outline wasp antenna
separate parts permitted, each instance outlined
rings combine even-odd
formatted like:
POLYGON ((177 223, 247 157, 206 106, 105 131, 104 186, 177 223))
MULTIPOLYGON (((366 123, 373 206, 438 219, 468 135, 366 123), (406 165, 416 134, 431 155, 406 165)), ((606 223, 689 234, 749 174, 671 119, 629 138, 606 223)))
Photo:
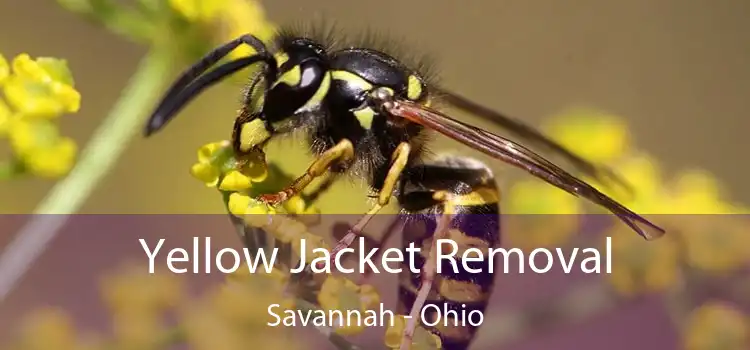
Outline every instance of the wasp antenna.
POLYGON ((640 235, 645 239, 649 241, 657 239, 661 237, 666 234, 666 230, 635 214, 628 216, 618 214, 617 216, 640 235))
POLYGON ((265 59, 265 57, 258 55, 245 57, 224 64, 197 79, 178 94, 167 100, 153 113, 146 126, 145 133, 147 137, 164 126, 184 107, 201 92, 234 73, 248 66, 265 59))
MULTIPOLYGON (((170 105, 177 107, 175 112, 205 88, 195 87, 195 92, 186 96, 184 91, 200 81, 205 85, 206 81, 210 81, 209 86, 226 76, 244 67, 240 67, 233 70, 229 67, 223 69, 224 77, 218 73, 210 78, 203 79, 198 78, 213 65, 225 57, 233 50, 242 44, 248 45, 256 51, 255 55, 246 57, 252 61, 244 66, 262 60, 272 67, 267 73, 275 72, 276 62, 274 57, 269 54, 265 44, 255 36, 249 35, 244 35, 214 49, 182 73, 178 79, 172 84, 150 117, 144 131, 145 136, 149 136, 163 127, 175 114, 164 113, 175 107, 165 108, 170 105)), ((240 58, 213 70, 216 71, 232 64, 239 65, 240 58)))

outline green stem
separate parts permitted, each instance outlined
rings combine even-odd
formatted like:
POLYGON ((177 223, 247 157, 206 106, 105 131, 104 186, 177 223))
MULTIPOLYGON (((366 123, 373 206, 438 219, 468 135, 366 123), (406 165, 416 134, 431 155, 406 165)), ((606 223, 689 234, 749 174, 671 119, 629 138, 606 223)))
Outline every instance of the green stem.
POLYGON ((112 168, 134 136, 139 133, 143 119, 168 80, 173 65, 171 53, 157 50, 153 50, 144 57, 120 98, 80 155, 78 162, 69 175, 60 181, 34 211, 35 216, 19 232, 0 257, 0 302, 4 299, 28 268, 44 250, 67 220, 67 216, 77 212, 99 183, 112 168), (41 214, 65 214, 63 215, 39 215, 41 214))

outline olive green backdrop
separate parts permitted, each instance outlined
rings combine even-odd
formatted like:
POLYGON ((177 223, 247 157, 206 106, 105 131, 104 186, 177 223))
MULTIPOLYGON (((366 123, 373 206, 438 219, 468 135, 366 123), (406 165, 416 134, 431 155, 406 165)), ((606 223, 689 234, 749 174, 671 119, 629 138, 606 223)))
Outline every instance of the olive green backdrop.
MULTIPOLYGON (((696 0, 563 1, 547 0, 450 1, 446 0, 315 1, 281 0, 264 2, 271 19, 278 23, 305 19, 313 12, 336 20, 343 28, 357 30, 369 27, 412 41, 437 58, 445 84, 483 103, 534 122, 569 106, 583 104, 605 109, 629 119, 640 146, 657 156, 671 169, 698 166, 714 172, 734 193, 733 198, 750 203, 749 168, 747 163, 750 98, 750 20, 750 2, 743 0, 700 1, 696 0)), ((206 141, 228 138, 239 95, 238 87, 223 86, 210 91, 158 137, 147 141, 138 139, 84 207, 84 213, 201 213, 223 211, 216 191, 204 189, 186 173, 195 156, 194 150, 206 141)), ((7 58, 24 51, 34 56, 67 57, 83 97, 81 113, 64 119, 63 130, 83 144, 110 108, 144 50, 59 8, 53 0, 3 0, 0 5, 0 50, 7 58)), ((3 212, 28 213, 51 185, 36 179, 0 185, 0 208, 3 212)), ((302 170, 307 162, 297 153, 290 158, 291 168, 302 170)), ((352 211, 364 209, 364 202, 352 198, 352 211)), ((452 142, 441 142, 437 148, 456 148, 452 142)), ((350 188, 342 185, 339 194, 350 188)))

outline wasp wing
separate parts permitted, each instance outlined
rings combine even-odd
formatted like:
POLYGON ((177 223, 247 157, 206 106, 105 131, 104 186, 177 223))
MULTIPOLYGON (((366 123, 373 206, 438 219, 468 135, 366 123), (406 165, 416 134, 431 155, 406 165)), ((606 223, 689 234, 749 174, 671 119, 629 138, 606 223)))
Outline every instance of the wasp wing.
POLYGON ((440 97, 440 101, 494 123, 528 142, 539 145, 557 153, 571 163, 586 175, 606 185, 609 183, 617 183, 629 193, 633 193, 632 187, 623 179, 610 169, 592 163, 577 155, 562 145, 546 136, 534 128, 518 120, 498 112, 476 103, 462 96, 442 88, 436 88, 440 97))
POLYGON ((583 197, 606 208, 647 240, 655 239, 663 235, 665 231, 606 195, 546 159, 523 146, 510 140, 473 126, 464 123, 450 117, 436 110, 405 100, 394 100, 383 105, 386 111, 394 116, 403 118, 431 129, 495 158, 525 170, 535 176, 549 183, 574 195, 583 197), (647 227, 643 229, 640 224, 647 227))

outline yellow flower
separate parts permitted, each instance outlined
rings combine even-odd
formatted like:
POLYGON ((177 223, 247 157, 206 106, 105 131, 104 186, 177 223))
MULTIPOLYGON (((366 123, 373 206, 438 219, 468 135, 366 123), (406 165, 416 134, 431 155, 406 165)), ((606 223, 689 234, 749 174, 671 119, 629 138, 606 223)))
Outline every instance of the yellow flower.
POLYGON ((198 162, 193 165, 190 170, 191 173, 194 177, 203 182, 209 187, 214 187, 218 184, 218 179, 221 174, 221 169, 218 163, 215 159, 226 151, 231 144, 227 141, 223 141, 219 142, 214 142, 203 145, 198 149, 197 154, 198 162))
POLYGON ((693 267, 708 272, 717 273, 730 272, 738 268, 742 268, 750 259, 750 230, 746 219, 733 215, 681 215, 674 221, 679 221, 679 229, 675 232, 683 238, 685 249, 686 262, 693 267))
POLYGON ((248 283, 250 282, 271 284, 271 288, 281 291, 285 287, 289 280, 289 273, 276 268, 272 268, 270 273, 266 273, 265 269, 260 269, 252 273, 247 269, 239 269, 228 276, 228 281, 240 283, 248 283))
POLYGON ((506 214, 512 214, 506 217, 505 230, 506 236, 511 246, 522 249, 531 249, 558 245, 567 241, 576 233, 579 223, 578 215, 581 210, 580 199, 568 193, 541 181, 535 180, 524 180, 516 183, 509 190, 506 203, 506 214))
POLYGON ((286 213, 294 215, 294 220, 309 227, 317 225, 321 222, 320 209, 313 206, 308 206, 308 203, 299 194, 290 198, 282 204, 283 207, 286 213))
MULTIPOLYGON (((323 310, 333 311, 338 310, 345 316, 349 310, 355 310, 362 313, 368 310, 372 310, 380 301, 380 297, 374 287, 367 285, 359 286, 347 278, 339 276, 329 276, 322 284, 318 297, 319 304, 323 310)), ((352 335, 360 333, 364 330, 364 323, 350 322, 352 324, 345 324, 343 320, 339 320, 343 322, 335 322, 334 327, 336 333, 343 335, 352 335)))
POLYGON ((5 57, 1 54, 0 55, 0 85, 2 85, 7 77, 10 75, 10 70, 9 65, 5 57))
POLYGON ((213 20, 217 15, 221 13, 222 8, 227 7, 227 0, 168 0, 171 7, 190 21, 196 21, 205 22, 213 20))
POLYGON ((617 226, 610 235, 612 241, 611 274, 607 275, 610 283, 618 293, 628 296, 642 293, 661 292, 674 285, 682 275, 679 266, 679 248, 673 236, 667 235, 657 240, 651 241, 646 241, 631 231, 627 227, 617 226))
POLYGON ((252 203, 253 199, 246 195, 238 193, 232 193, 229 198, 228 205, 229 212, 237 216, 242 216, 246 214, 252 203))
POLYGON ((128 265, 111 275, 104 278, 102 282, 102 289, 104 297, 109 307, 117 312, 122 310, 131 311, 136 310, 155 311, 164 310, 174 306, 182 300, 182 281, 174 274, 163 271, 158 271, 154 274, 149 274, 148 267, 137 265, 128 265))
POLYGON ((222 318, 234 324, 250 327, 264 327, 270 322, 274 322, 274 320, 268 312, 268 308, 273 304, 283 305, 286 307, 293 305, 290 298, 284 295, 283 290, 283 286, 267 279, 265 280, 254 279, 244 283, 235 283, 225 284, 210 296, 210 304, 222 318))
POLYGON ((617 192, 609 193, 612 197, 632 210, 640 214, 660 214, 669 213, 670 206, 663 181, 660 167, 655 159, 648 154, 640 153, 635 153, 626 157, 614 165, 613 170, 633 187, 634 194, 629 194, 622 192, 617 192))
POLYGON ((315 259, 324 256, 321 250, 314 253, 313 250, 317 249, 324 249, 330 252, 330 247, 325 241, 325 239, 317 235, 307 232, 306 232, 299 237, 299 239, 292 240, 292 247, 293 251, 298 255, 296 256, 301 256, 302 252, 302 248, 301 243, 304 238, 305 244, 305 262, 309 264, 315 259))
POLYGON ((103 279, 101 285, 103 297, 112 312, 114 340, 124 349, 153 348, 160 342, 165 340, 161 337, 167 330, 164 318, 165 312, 177 307, 184 299, 182 282, 177 276, 166 271, 156 271, 151 275, 146 266, 136 265, 125 265, 103 279))
MULTIPOLYGON (((223 42, 234 39, 242 35, 249 33, 254 35, 264 42, 269 42, 276 32, 276 28, 271 22, 267 20, 265 12, 259 1, 235 0, 226 0, 226 6, 222 7, 219 23, 219 40, 223 42)), ((230 58, 237 58, 253 54, 253 50, 246 45, 241 45, 230 53, 230 58)))
POLYGON ((28 54, 21 54, 15 58, 12 64, 14 74, 7 78, 4 84, 4 92, 9 103, 20 113, 27 116, 53 118, 65 113, 74 113, 80 109, 81 95, 74 87, 72 77, 64 60, 43 57, 33 61, 28 54))
POLYGON ((70 138, 65 137, 60 139, 58 143, 53 147, 46 148, 42 148, 26 156, 25 163, 26 167, 34 174, 41 177, 52 178, 60 177, 66 175, 72 168, 76 160, 77 146, 74 141, 70 138))
POLYGON ((625 122, 619 117, 605 112, 584 108, 574 108, 553 117, 544 128, 550 136, 577 154, 588 160, 598 163, 608 163, 623 155, 629 148, 631 143, 629 131, 625 122))
POLYGON ((50 350, 56 349, 83 350, 104 350, 105 348, 101 338, 80 332, 75 329, 74 323, 70 316, 62 310, 44 307, 33 311, 24 317, 19 328, 19 333, 14 337, 12 345, 5 343, 3 349, 50 350))
POLYGON ((359 293, 360 295, 360 301, 362 304, 363 309, 368 310, 373 310, 380 305, 380 300, 381 300, 376 288, 374 286, 367 284, 363 285, 360 285, 359 293))
POLYGON ((242 349, 250 340, 248 335, 238 332, 232 327, 214 310, 204 302, 197 305, 189 305, 183 316, 183 324, 187 346, 191 349, 202 350, 225 349, 229 350, 242 349))
POLYGON ((198 162, 192 165, 190 171, 193 176, 204 183, 209 187, 217 187, 221 190, 226 191, 245 191, 252 187, 252 184, 264 181, 267 177, 267 166, 265 165, 263 157, 245 157, 241 163, 234 158, 230 142, 226 141, 207 143, 198 149, 197 156, 198 162))
POLYGON ((77 335, 72 321, 69 315, 60 310, 48 308, 44 308, 36 311, 26 318, 21 331, 21 340, 22 348, 29 349, 72 349, 76 347, 77 342, 77 335))
POLYGON ((218 184, 218 180, 222 174, 222 167, 226 161, 230 148, 230 144, 227 140, 220 142, 214 142, 206 144, 200 147, 197 152, 198 162, 192 165, 190 172, 194 177, 203 182, 209 187, 214 187, 218 184))
MULTIPOLYGON (((293 242, 293 247, 300 248, 300 239, 307 236, 307 222, 299 219, 299 216, 294 217, 277 212, 276 208, 272 207, 245 194, 236 192, 230 194, 227 207, 231 214, 241 217, 247 225, 260 228, 271 234, 278 240, 283 243, 288 243, 293 242)), ((321 242, 319 237, 311 235, 312 239, 306 239, 308 246, 311 244, 322 247, 323 242, 321 242)))
POLYGON ((122 349, 141 349, 156 348, 162 340, 158 336, 164 333, 166 328, 161 314, 156 310, 147 310, 137 308, 133 309, 123 309, 116 311, 113 315, 113 329, 114 337, 122 349))
POLYGON ((722 190, 717 180, 708 173, 698 170, 689 170, 681 173, 666 191, 661 188, 662 195, 651 199, 654 203, 649 206, 657 212, 672 214, 658 219, 662 224, 666 224, 668 230, 682 238, 686 262, 691 266, 709 272, 718 273, 727 272, 741 266, 747 261, 750 254, 750 236, 745 222, 735 214, 739 208, 730 205, 721 198, 722 190))
POLYGON ((11 145, 16 155, 30 172, 43 177, 59 177, 67 174, 74 164, 77 153, 77 146, 72 139, 60 136, 57 127, 48 120, 38 119, 18 119, 12 121, 9 130, 9 137, 11 145))
POLYGON ((199 148, 197 152, 197 158, 200 163, 210 163, 223 151, 227 149, 231 146, 230 142, 226 140, 223 141, 213 142, 204 145, 199 148))
POLYGON ((219 168, 207 163, 196 163, 191 166, 190 173, 197 179, 205 183, 207 187, 215 187, 219 180, 220 172, 219 168))
POLYGON ((740 311, 722 302, 716 301, 706 303, 693 311, 690 316, 688 321, 684 342, 687 350, 711 350, 715 349, 730 350, 742 350, 747 349, 750 345, 750 323, 747 316, 740 311))
POLYGON ((305 238, 306 240, 306 245, 311 244, 323 244, 321 238, 317 236, 308 233, 306 225, 295 218, 284 215, 278 215, 273 217, 271 225, 264 226, 276 239, 283 243, 287 243, 294 242, 293 245, 296 252, 300 249, 299 245, 294 245, 300 243, 300 239, 305 238))
POLYGON ((268 349, 297 349, 296 342, 289 337, 284 327, 268 327, 267 323, 276 321, 267 311, 270 305, 275 304, 281 305, 275 312, 280 313, 293 307, 293 300, 284 296, 279 289, 271 288, 255 280, 254 276, 247 276, 248 280, 241 283, 231 283, 223 285, 210 292, 207 296, 185 306, 182 322, 182 326, 185 330, 187 342, 192 349, 220 349, 235 350, 246 349, 248 344, 268 349))
POLYGON ((13 113, 4 101, 0 98, 0 137, 6 135, 9 128, 10 124, 13 119, 13 113))
POLYGON ((235 160, 235 168, 254 182, 259 183, 264 182, 268 179, 269 171, 265 158, 265 153, 258 151, 245 154, 240 158, 235 160))
POLYGON ((285 211, 291 214, 301 214, 305 212, 306 208, 306 204, 304 200, 298 195, 290 198, 282 204, 285 210, 285 211))
POLYGON ((80 95, 73 86, 73 80, 65 60, 43 57, 33 60, 29 55, 24 53, 15 57, 10 67, 4 57, 0 56, 0 82, 6 99, 0 99, 0 136, 8 137, 13 153, 13 163, 18 165, 18 173, 27 173, 46 178, 54 178, 66 175, 73 167, 77 154, 77 146, 73 140, 59 134, 58 126, 50 120, 66 113, 77 112, 80 107, 80 95))
POLYGON ((231 170, 225 174, 219 187, 220 190, 229 191, 241 191, 250 188, 252 183, 250 178, 236 170, 231 170))
POLYGON ((718 182, 712 175, 700 170, 691 170, 684 172, 678 176, 672 189, 673 200, 670 204, 673 209, 672 213, 679 214, 729 214, 730 206, 721 199, 722 189, 718 182))
MULTIPOLYGON (((412 343, 410 347, 411 350, 437 350, 442 348, 442 341, 439 336, 430 332, 421 326, 417 326, 413 336, 412 343)), ((404 331, 408 322, 403 315, 397 315, 393 320, 393 325, 389 324, 384 337, 384 342, 387 347, 391 349, 399 349, 402 339, 404 331)))
MULTIPOLYGON (((276 178, 285 175, 278 173, 269 178, 269 168, 265 161, 265 156, 261 151, 245 155, 240 159, 235 158, 232 151, 231 144, 227 141, 208 143, 200 148, 197 155, 198 161, 191 168, 191 174, 209 187, 217 187, 222 191, 230 192, 227 202, 227 208, 230 213, 243 219, 250 226, 263 228, 283 242, 290 242, 295 239, 299 239, 306 230, 305 222, 291 218, 281 216, 273 220, 270 215, 277 213, 277 208, 254 198, 269 187, 276 186, 268 183, 281 181, 276 178)), ((301 197, 297 195, 284 202, 282 206, 287 213, 294 214, 316 214, 316 209, 308 206, 301 197)))
MULTIPOLYGON (((201 300, 194 305, 188 305, 184 316, 182 325, 186 334, 186 341, 188 348, 198 350, 212 350, 216 349, 229 350, 240 350, 248 348, 248 344, 263 349, 287 349, 292 350, 301 349, 300 344, 293 336, 294 328, 263 326, 257 325, 259 320, 250 321, 252 324, 245 323, 242 318, 235 318, 242 312, 248 310, 241 308, 246 305, 256 310, 263 304, 253 303, 253 297, 258 294, 244 295, 235 292, 232 300, 240 303, 232 310, 218 309, 211 301, 222 303, 215 297, 221 297, 221 294, 213 295, 209 301, 201 300)), ((265 316, 259 315, 262 319, 269 315, 263 309, 265 316)))
MULTIPOLYGON (((276 32, 275 26, 266 19, 265 11, 259 1, 247 0, 211 0, 207 1, 191 0, 169 0, 170 7, 190 22, 213 29, 217 29, 213 35, 213 39, 218 42, 223 43, 249 33, 257 37, 264 42, 268 42, 276 32)), ((246 45, 241 45, 229 54, 229 58, 233 59, 253 54, 253 50, 246 45)))
POLYGON ((275 209, 266 205, 265 203, 258 201, 245 194, 236 192, 229 195, 228 208, 231 214, 238 216, 244 216, 245 221, 252 226, 259 227, 264 227, 268 220, 267 215, 276 213, 275 209))
POLYGON ((247 344, 269 349, 295 349, 299 346, 289 335, 284 327, 267 326, 267 323, 277 321, 267 311, 272 304, 279 304, 279 308, 275 311, 280 314, 295 307, 295 300, 285 294, 289 277, 288 273, 274 268, 268 273, 262 270, 251 273, 246 269, 240 269, 227 277, 227 282, 211 290, 201 298, 190 300, 183 305, 179 326, 184 330, 187 344, 194 349, 217 349, 238 350, 247 348, 247 344))
POLYGON ((515 183, 510 190, 507 197, 507 203, 508 213, 519 214, 576 214, 580 213, 580 203, 578 199, 570 194, 544 182, 535 180, 526 180, 515 183))

